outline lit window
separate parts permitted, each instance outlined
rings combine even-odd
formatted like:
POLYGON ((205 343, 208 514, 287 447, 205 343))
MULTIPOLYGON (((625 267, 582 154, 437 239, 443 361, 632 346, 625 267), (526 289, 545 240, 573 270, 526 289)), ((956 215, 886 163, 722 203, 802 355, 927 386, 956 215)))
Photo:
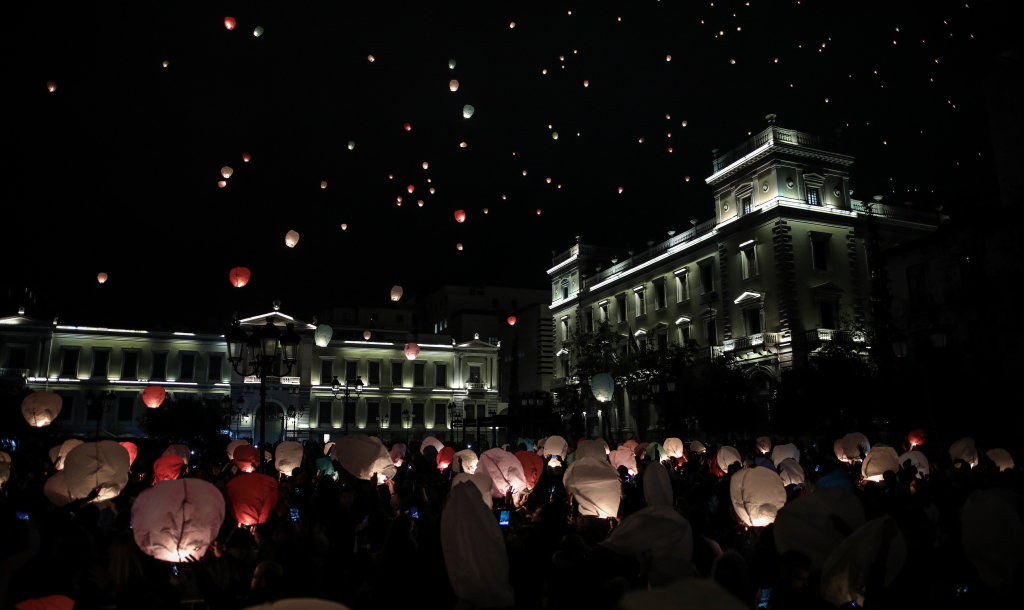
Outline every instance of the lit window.
POLYGON ((822 206, 820 189, 813 187, 807 187, 807 204, 814 206, 822 206))
POLYGON ((675 286, 677 299, 677 303, 689 300, 690 296, 689 291, 687 268, 683 268, 675 272, 675 286))
POLYGON ((634 303, 637 318, 646 314, 645 291, 644 287, 638 289, 634 289, 634 303))
POLYGON ((758 271, 756 255, 756 245, 752 243, 741 249, 741 259, 743 279, 747 279, 752 277, 758 275, 758 271))
POLYGON ((742 214, 749 214, 752 210, 752 198, 750 194, 743 196, 740 199, 742 214))

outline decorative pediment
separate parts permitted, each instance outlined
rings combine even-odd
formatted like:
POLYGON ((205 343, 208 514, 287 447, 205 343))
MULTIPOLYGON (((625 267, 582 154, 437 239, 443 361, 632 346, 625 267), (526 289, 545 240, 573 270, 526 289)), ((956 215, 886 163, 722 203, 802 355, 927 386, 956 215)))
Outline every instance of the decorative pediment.
POLYGON ((738 297, 734 301, 735 304, 739 304, 747 301, 760 300, 764 298, 764 293, 760 292, 750 291, 745 291, 738 297))
POLYGON ((251 316, 239 320, 240 324, 244 325, 261 326, 265 324, 268 317, 274 317, 274 326, 285 326, 289 323, 294 324, 296 328, 302 328, 315 329, 315 326, 291 316, 284 314, 278 311, 262 314, 251 316))
POLYGON ((824 184, 825 177, 819 174, 815 173, 804 173, 803 176, 804 182, 808 185, 814 187, 820 187, 824 184))

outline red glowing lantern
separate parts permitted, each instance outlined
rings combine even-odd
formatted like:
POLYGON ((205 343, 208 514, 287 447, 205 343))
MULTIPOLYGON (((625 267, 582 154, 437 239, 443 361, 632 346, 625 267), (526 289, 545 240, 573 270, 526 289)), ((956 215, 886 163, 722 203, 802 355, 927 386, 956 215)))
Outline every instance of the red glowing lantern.
POLYGON ((443 447, 438 453, 436 457, 436 464, 439 471, 449 467, 454 460, 455 450, 451 447, 443 447))
POLYGON ((229 280, 232 285, 239 288, 244 287, 250 279, 251 273, 249 269, 244 267, 237 267, 231 269, 229 273, 229 280))
POLYGON ((164 388, 158 385, 151 385, 144 390, 142 396, 143 402, 147 407, 152 409, 159 408, 166 398, 166 392, 164 388))
POLYGON ((105 283, 109 277, 108 274, 100 272, 97 276, 97 281, 101 284, 105 283))
POLYGON ((464 210, 459 210, 455 211, 454 216, 457 222, 462 223, 464 222, 466 218, 466 214, 464 210))
POLYGON ((326 189, 327 185, 327 183, 326 181, 322 181, 320 185, 322 189, 326 189))
POLYGON ((539 215, 543 212, 542 211, 541 209, 537 209, 536 212, 537 215, 539 215))
POLYGON ((420 352, 420 348, 418 344, 414 343, 408 343, 404 349, 404 353, 407 359, 412 360, 416 359, 416 358, 420 352))
POLYGON ((47 88, 49 92, 53 92, 56 90, 57 86, 55 82, 51 81, 47 83, 47 88))
POLYGON ((125 448, 129 455, 129 467, 134 462, 136 458, 138 453, 138 449, 136 445, 131 442, 126 441, 118 443, 125 448))
POLYGON ((530 451, 517 451, 515 456, 522 466, 523 472, 527 485, 527 489, 534 489, 539 481, 540 477, 544 470, 545 466, 545 462, 537 453, 530 451))
POLYGON ((624 191, 624 188, 622 187, 618 187, 618 193, 622 194, 621 193, 624 191))
POLYGON ((690 181, 690 176, 685 176, 685 181, 688 182, 690 181))
POLYGON ((907 438, 911 446, 915 446, 924 445, 926 438, 925 431, 922 429, 917 429, 910 431, 907 438))
POLYGON ((256 525, 266 522, 272 512, 276 507, 278 500, 278 483, 273 477, 263 474, 252 473, 235 476, 226 485, 226 497, 228 510, 237 522, 243 525, 256 525))
POLYGON ((260 461, 259 449, 252 445, 247 444, 235 448, 232 456, 232 460, 237 468, 243 472, 254 472, 259 465, 260 461))
POLYGON ((404 124, 404 129, 407 131, 411 131, 411 124, 407 123, 404 124))
POLYGON ((227 30, 233 30, 236 26, 236 22, 235 18, 229 16, 224 18, 224 25, 227 30))
POLYGON ((220 188, 222 188, 226 187, 227 182, 223 180, 219 181, 217 183, 220 188))
POLYGON ((249 162, 251 158, 250 154, 248 153, 243 153, 242 158, 244 163, 245 162, 249 162))
POLYGON ((515 324, 517 320, 515 316, 509 316, 507 319, 508 324, 511 325, 515 325, 515 324))
POLYGON ((408 193, 413 193, 415 189, 414 185, 408 185, 407 188, 408 193))
POLYGON ((175 480, 179 478, 186 463, 181 457, 174 455, 168 455, 157 459, 154 463, 153 468, 153 485, 162 481, 166 481, 175 480))

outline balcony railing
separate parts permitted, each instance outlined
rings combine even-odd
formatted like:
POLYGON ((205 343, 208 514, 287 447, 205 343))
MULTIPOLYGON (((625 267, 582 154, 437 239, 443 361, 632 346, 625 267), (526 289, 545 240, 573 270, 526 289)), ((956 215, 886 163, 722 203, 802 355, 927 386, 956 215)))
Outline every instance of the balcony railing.
POLYGON ((814 147, 821 148, 820 136, 774 126, 770 126, 763 131, 751 137, 747 141, 714 160, 713 165, 713 173, 717 173, 728 166, 766 144, 771 143, 814 147))
POLYGON ((879 203, 875 203, 868 205, 862 202, 854 201, 852 207, 853 211, 859 214, 872 214, 879 217, 890 219, 934 225, 938 225, 948 217, 939 213, 916 210, 909 208, 900 208, 879 203))
POLYGON ((586 278, 583 283, 585 287, 599 284, 609 277, 623 272, 659 256, 668 250, 680 244, 684 244, 713 231, 717 224, 716 219, 710 219, 659 244, 655 244, 647 250, 643 251, 604 270, 593 276, 586 278))
POLYGON ((780 338, 780 333, 758 333, 758 334, 727 340, 723 342, 723 351, 726 352, 734 351, 762 346, 778 345, 780 338))
POLYGON ((29 368, 0 368, 0 377, 5 378, 25 378, 28 376, 29 368))
POLYGON ((856 342, 864 342, 866 339, 863 333, 858 331, 846 331, 822 328, 812 329, 807 331, 807 340, 814 342, 825 342, 837 340, 844 340, 856 342))
POLYGON ((486 390, 486 384, 481 382, 467 382, 465 387, 469 390, 486 390))

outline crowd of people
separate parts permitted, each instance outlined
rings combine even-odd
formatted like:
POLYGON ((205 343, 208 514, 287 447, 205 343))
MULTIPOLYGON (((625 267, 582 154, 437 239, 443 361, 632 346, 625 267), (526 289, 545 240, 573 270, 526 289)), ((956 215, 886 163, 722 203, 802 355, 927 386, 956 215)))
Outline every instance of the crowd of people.
MULTIPOLYGON (((389 461, 386 469, 350 465, 342 438, 334 447, 309 440, 285 470, 279 447, 269 447, 250 466, 219 449, 165 460, 179 450, 138 439, 126 484, 59 496, 47 483, 71 456, 30 441, 7 447, 0 508, 0 608, 239 609, 267 604, 281 608, 411 608, 801 608, 1010 607, 1024 583, 1024 528, 1021 474, 1006 452, 981 451, 973 442, 934 447, 917 431, 889 446, 858 435, 842 439, 735 437, 723 444, 667 438, 658 443, 607 443, 601 440, 525 439, 497 448, 446 447, 436 439, 382 448, 389 461), (229 505, 218 528, 195 549, 169 549, 173 560, 152 551, 153 539, 142 542, 140 510, 148 492, 192 480, 219 490, 229 505), (253 470, 273 476, 273 503, 259 518, 241 517, 229 483, 253 470)), ((172 515, 180 506, 170 502, 165 509, 173 529, 185 529, 190 519, 172 515)))

